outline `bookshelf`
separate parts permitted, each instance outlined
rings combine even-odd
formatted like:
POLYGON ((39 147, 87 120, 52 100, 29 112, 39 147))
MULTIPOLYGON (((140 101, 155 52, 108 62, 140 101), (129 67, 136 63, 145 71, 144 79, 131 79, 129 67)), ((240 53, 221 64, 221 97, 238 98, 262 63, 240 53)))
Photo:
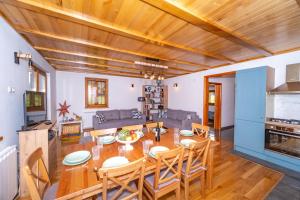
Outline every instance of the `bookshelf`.
POLYGON ((168 87, 165 85, 144 85, 142 89, 143 97, 145 97, 145 101, 142 104, 142 108, 143 114, 145 114, 147 118, 147 120, 152 120, 152 115, 155 113, 159 113, 159 106, 162 105, 164 110, 168 108, 168 87))

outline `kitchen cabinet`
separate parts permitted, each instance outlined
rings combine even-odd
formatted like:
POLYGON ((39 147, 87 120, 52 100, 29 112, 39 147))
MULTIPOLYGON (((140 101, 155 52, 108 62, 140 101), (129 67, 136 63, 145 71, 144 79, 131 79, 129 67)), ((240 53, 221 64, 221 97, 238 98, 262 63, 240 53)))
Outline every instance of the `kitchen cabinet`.
POLYGON ((257 152, 259 154, 264 152, 264 134, 265 124, 264 126, 266 111, 266 95, 267 87, 269 86, 268 81, 273 80, 269 76, 271 68, 267 67, 260 67, 238 71, 236 74, 236 86, 235 91, 236 95, 235 103, 236 101, 235 110, 235 122, 234 145, 236 150, 256 156, 255 155, 257 152))
POLYGON ((236 108, 235 106, 236 114, 236 119, 241 119, 249 121, 260 122, 264 123, 265 119, 266 94, 267 71, 267 67, 259 67, 261 68, 256 68, 238 71, 236 74, 236 108))
POLYGON ((248 150, 253 151, 253 156, 256 152, 259 153, 263 153, 264 151, 264 130, 265 128, 264 123, 258 122, 254 122, 240 119, 236 119, 234 143, 237 148, 237 149, 242 148, 248 150))

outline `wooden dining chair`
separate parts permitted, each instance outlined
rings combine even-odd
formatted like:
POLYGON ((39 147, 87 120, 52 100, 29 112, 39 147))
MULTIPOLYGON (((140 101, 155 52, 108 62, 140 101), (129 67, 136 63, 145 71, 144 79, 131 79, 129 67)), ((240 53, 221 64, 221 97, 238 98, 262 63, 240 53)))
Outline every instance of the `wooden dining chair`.
POLYGON ((93 137, 102 136, 110 134, 115 133, 117 132, 117 128, 109 128, 111 129, 106 129, 96 130, 90 131, 90 135, 93 137))
POLYGON ((52 185, 51 184, 48 173, 46 167, 42 158, 43 154, 41 146, 40 148, 36 149, 28 158, 25 165, 22 170, 31 198, 35 200, 52 200, 56 198, 56 193, 58 186, 58 184, 56 183, 52 185))
POLYGON ((180 198, 180 181, 184 150, 181 146, 177 148, 169 151, 157 153, 156 164, 155 172, 145 177, 144 186, 144 192, 147 198, 155 200, 166 194, 170 192, 175 191, 176 195, 176 199, 179 200, 180 198))
POLYGON ((146 123, 147 133, 148 131, 148 133, 152 131, 152 129, 157 127, 157 123, 159 123, 159 127, 162 128, 163 126, 163 122, 155 122, 151 123, 146 123))
POLYGON ((207 138, 208 138, 209 134, 209 127, 207 126, 196 123, 192 123, 192 132, 198 134, 196 135, 201 136, 207 138))
POLYGON ((205 194, 205 173, 207 169, 207 163, 208 153, 210 146, 211 139, 206 139, 206 140, 201 142, 193 143, 189 146, 189 150, 188 157, 187 161, 183 162, 182 173, 182 185, 184 186, 185 192, 185 200, 189 200, 189 183, 193 180, 197 178, 201 179, 200 180, 201 186, 201 195, 204 196, 205 194))
POLYGON ((141 125, 136 125, 126 126, 122 127, 122 129, 131 130, 135 130, 142 131, 143 127, 142 123, 141 125))
POLYGON ((137 160, 121 166, 120 167, 106 168, 101 168, 97 170, 97 176, 99 180, 102 179, 103 189, 101 195, 96 199, 100 200, 104 200, 129 199, 137 198, 140 200, 142 200, 142 194, 145 166, 146 158, 144 157, 137 160), (136 179, 138 183, 136 184, 136 179))

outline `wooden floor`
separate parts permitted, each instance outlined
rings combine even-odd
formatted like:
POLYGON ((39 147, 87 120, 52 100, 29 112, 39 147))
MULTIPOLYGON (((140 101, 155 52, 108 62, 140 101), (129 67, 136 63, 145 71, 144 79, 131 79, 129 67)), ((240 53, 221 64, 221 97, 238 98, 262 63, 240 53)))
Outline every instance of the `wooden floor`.
MULTIPOLYGON (((244 200, 253 199, 258 200, 266 198, 267 196, 282 178, 283 174, 279 172, 263 166, 233 154, 231 152, 233 145, 231 140, 222 140, 220 146, 215 149, 215 152, 213 188, 211 191, 207 191, 204 199, 211 200, 244 200)), ((191 184, 190 199, 201 199, 199 187, 201 183, 197 181, 191 184)), ((61 145, 58 145, 58 168, 54 182, 59 179, 62 158, 64 154, 64 150, 65 144, 61 145)), ((170 200, 175 198, 175 194, 169 194, 161 199, 170 200)), ((183 188, 182 191, 182 199, 184 199, 183 194, 183 188)))

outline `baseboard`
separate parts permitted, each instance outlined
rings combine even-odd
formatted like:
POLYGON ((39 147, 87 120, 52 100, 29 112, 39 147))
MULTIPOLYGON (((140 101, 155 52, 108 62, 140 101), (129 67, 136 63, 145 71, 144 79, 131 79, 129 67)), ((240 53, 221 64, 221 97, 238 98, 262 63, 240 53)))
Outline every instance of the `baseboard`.
POLYGON ((230 125, 230 126, 223 127, 222 126, 221 131, 230 129, 234 128, 234 125, 230 125))

